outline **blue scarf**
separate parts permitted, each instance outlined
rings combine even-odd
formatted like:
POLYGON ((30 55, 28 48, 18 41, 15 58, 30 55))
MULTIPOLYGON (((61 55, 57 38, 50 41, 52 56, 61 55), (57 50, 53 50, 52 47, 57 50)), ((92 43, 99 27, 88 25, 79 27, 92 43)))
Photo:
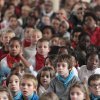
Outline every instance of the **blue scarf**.
POLYGON ((90 97, 91 99, 92 100, 100 100, 100 96, 95 96, 91 93, 90 97))
POLYGON ((19 100, 21 98, 22 94, 21 90, 20 92, 19 90, 13 98, 15 100, 19 100))
POLYGON ((57 76, 57 79, 62 82, 65 87, 67 87, 68 83, 72 80, 75 75, 73 71, 70 71, 69 75, 65 78, 60 75, 57 76))
MULTIPOLYGON (((28 99, 26 100, 39 100, 38 94, 37 96, 36 93, 34 93, 26 98, 28 99)), ((24 99, 23 95, 19 100, 24 100, 24 99)))

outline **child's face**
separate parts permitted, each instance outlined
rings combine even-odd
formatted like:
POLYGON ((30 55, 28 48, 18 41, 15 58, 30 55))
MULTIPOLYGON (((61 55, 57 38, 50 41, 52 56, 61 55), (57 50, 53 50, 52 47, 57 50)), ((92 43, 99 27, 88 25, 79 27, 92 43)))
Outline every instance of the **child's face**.
POLYGON ((3 91, 1 92, 0 93, 0 100, 9 100, 7 92, 3 91))
POLYGON ((45 29, 43 31, 43 37, 49 40, 51 39, 53 33, 52 32, 49 28, 45 29))
POLYGON ((33 29, 31 28, 26 28, 26 30, 24 34, 25 34, 25 39, 27 40, 31 40, 31 34, 33 31, 33 29))
POLYGON ((49 44, 49 42, 38 42, 37 45, 37 52, 42 55, 45 56, 47 56, 49 51, 50 51, 49 44))
POLYGON ((60 38, 56 37, 52 39, 51 42, 52 46, 59 46, 59 39, 60 38))
POLYGON ((70 96, 71 100, 85 100, 85 96, 84 93, 79 89, 81 88, 75 87, 73 88, 72 88, 70 92, 70 96))
POLYGON ((87 63, 87 68, 91 70, 93 70, 99 67, 99 59, 98 55, 92 55, 88 58, 87 63))
POLYGON ((57 62, 57 67, 56 67, 58 74, 59 74, 64 77, 67 77, 69 75, 68 64, 65 62, 57 62))
POLYGON ((16 18, 12 17, 11 19, 10 17, 9 23, 11 27, 17 27, 18 22, 16 18))
POLYGON ((2 38, 3 43, 4 45, 8 45, 10 40, 13 36, 9 34, 5 34, 2 38))
POLYGON ((32 80, 30 79, 22 79, 21 86, 21 90, 24 97, 27 97, 33 94, 34 92, 35 90, 36 92, 36 89, 34 85, 32 80))
POLYGON ((90 92, 96 96, 100 96, 100 78, 99 80, 91 81, 90 84, 89 88, 90 92))
POLYGON ((10 54, 13 56, 17 56, 21 51, 21 46, 19 42, 17 41, 13 41, 10 43, 9 50, 10 54))
POLYGON ((10 78, 9 83, 9 85, 8 85, 11 91, 16 93, 17 92, 20 90, 19 83, 20 85, 20 80, 18 76, 14 75, 13 74, 10 78))
POLYGON ((70 62, 71 65, 69 66, 74 67, 76 66, 76 60, 74 56, 71 56, 70 60, 71 64, 70 62))
POLYGON ((50 74, 50 72, 48 71, 43 71, 42 70, 41 75, 40 81, 43 86, 46 87, 49 85, 51 79, 50 74))
POLYGON ((81 33, 79 32, 75 32, 74 35, 73 39, 77 44, 78 42, 78 38, 81 33))
POLYGON ((36 32, 32 34, 31 41, 33 42, 30 42, 34 45, 36 45, 38 41, 38 40, 42 38, 42 34, 40 32, 36 32))

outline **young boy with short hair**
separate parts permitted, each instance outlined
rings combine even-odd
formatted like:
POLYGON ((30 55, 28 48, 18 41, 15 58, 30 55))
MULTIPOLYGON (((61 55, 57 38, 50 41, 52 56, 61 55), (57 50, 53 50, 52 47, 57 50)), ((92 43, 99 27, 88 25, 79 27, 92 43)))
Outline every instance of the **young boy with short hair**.
POLYGON ((34 67, 31 69, 31 73, 33 70, 38 71, 44 66, 45 62, 45 58, 47 57, 50 50, 50 44, 48 40, 43 38, 42 38, 40 39, 39 39, 38 43, 37 41, 36 50, 37 50, 36 55, 30 58, 29 61, 32 65, 34 67))
POLYGON ((39 98, 37 94, 36 95, 37 87, 38 83, 36 77, 34 77, 34 75, 27 73, 28 74, 24 74, 21 80, 21 87, 20 85, 22 93, 22 98, 21 96, 20 100, 39 100, 39 98))
POLYGON ((90 92, 90 100, 100 100, 100 74, 94 74, 90 76, 88 80, 88 84, 90 92))
POLYGON ((48 91, 52 91, 56 93, 60 99, 61 100, 68 100, 68 95, 70 86, 80 80, 75 76, 75 75, 73 71, 74 70, 71 70, 69 58, 69 55, 64 54, 59 56, 58 56, 56 64, 56 68, 58 75, 52 80, 48 89, 48 91))

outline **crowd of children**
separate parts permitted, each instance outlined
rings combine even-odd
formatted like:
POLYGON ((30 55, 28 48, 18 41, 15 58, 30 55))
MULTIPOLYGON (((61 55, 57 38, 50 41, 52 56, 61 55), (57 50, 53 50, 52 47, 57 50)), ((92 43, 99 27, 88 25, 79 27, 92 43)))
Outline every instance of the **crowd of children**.
POLYGON ((0 0, 0 100, 100 100, 100 0, 0 0), (54 1, 58 5, 54 5, 54 1), (55 8, 58 7, 58 9, 55 8))

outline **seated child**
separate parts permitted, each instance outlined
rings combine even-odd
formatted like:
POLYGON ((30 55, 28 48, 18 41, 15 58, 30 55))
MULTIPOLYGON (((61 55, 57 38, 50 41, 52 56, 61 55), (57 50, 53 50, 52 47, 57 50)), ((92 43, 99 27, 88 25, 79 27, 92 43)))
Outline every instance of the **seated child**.
POLYGON ((52 68, 48 67, 43 67, 40 71, 37 76, 38 82, 38 95, 41 96, 45 91, 46 93, 49 86, 51 79, 55 76, 55 72, 52 68))
POLYGON ((59 55, 57 59, 56 65, 56 69, 58 74, 50 83, 48 90, 48 91, 52 91, 56 93, 60 99, 61 100, 68 100, 68 93, 70 86, 80 80, 75 76, 75 75, 73 71, 73 70, 70 69, 70 65, 69 56, 65 54, 63 55, 59 55))
POLYGON ((31 70, 31 71, 36 70, 34 71, 38 71, 44 66, 45 60, 46 56, 47 57, 50 50, 50 45, 48 40, 43 38, 41 39, 39 39, 38 43, 37 41, 36 50, 37 50, 36 55, 30 58, 29 61, 32 65, 33 67, 31 70))
POLYGON ((87 55, 87 65, 85 65, 81 66, 78 73, 79 77, 82 82, 86 82, 87 83, 89 77, 93 74, 100 74, 100 70, 99 65, 100 67, 99 63, 100 59, 99 56, 99 54, 95 52, 91 52, 91 53, 87 55))
POLYGON ((8 47, 10 39, 14 37, 15 35, 15 34, 12 30, 8 29, 9 30, 5 30, 4 33, 3 31, 1 36, 2 44, 3 44, 1 49, 0 50, 0 60, 4 58, 9 52, 9 45, 8 47))
POLYGON ((10 90, 6 87, 0 86, 0 100, 13 100, 10 90))
POLYGON ((20 86, 22 94, 22 97, 18 100, 39 100, 39 98, 36 93, 37 91, 37 87, 38 83, 36 78, 31 74, 24 74, 21 80, 21 85, 20 86))
POLYGON ((78 82, 74 84, 70 87, 69 94, 69 99, 67 100, 90 100, 89 95, 87 88, 86 86, 85 88, 85 85, 81 83, 78 82))
POLYGON ((20 78, 21 80, 20 75, 16 74, 10 74, 7 78, 6 84, 9 88, 10 89, 13 96, 13 100, 19 100, 21 98, 22 94, 20 90, 20 78))
POLYGON ((28 59, 33 56, 35 56, 36 52, 36 45, 39 39, 42 38, 42 32, 40 30, 36 29, 33 29, 29 28, 33 31, 30 32, 31 40, 31 45, 28 47, 24 48, 24 50, 25 58, 28 59))
POLYGON ((47 93, 43 93, 43 94, 40 98, 40 100, 59 100, 58 96, 53 92, 45 92, 47 93))
POLYGON ((90 92, 90 100, 100 100, 100 74, 94 74, 90 76, 88 80, 88 85, 90 92))
POLYGON ((1 60, 0 65, 0 77, 2 82, 2 78, 4 78, 5 76, 5 78, 9 75, 14 64, 15 63, 22 61, 24 65, 28 68, 30 68, 31 64, 23 57, 22 53, 22 49, 21 45, 22 47, 20 39, 16 37, 14 37, 10 40, 9 45, 9 54, 7 54, 7 56, 1 60))

